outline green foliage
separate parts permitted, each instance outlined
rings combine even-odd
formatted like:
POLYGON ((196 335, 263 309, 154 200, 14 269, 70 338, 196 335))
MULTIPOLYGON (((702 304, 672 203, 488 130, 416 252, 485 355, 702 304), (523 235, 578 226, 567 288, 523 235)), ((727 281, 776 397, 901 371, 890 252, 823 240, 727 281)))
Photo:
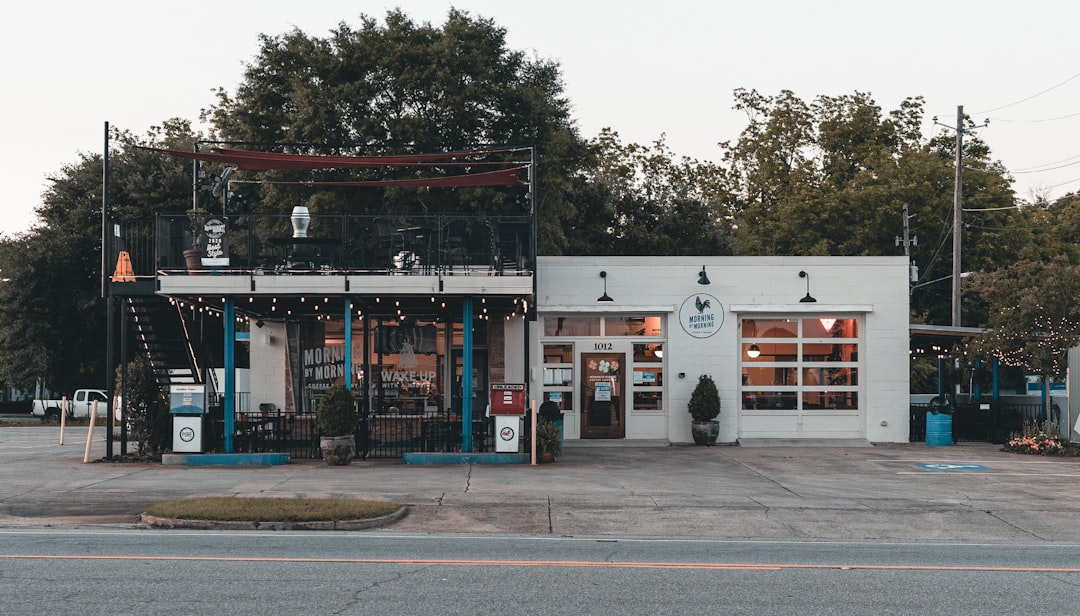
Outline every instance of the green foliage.
MULTIPOLYGON (((583 186, 570 180, 588 153, 573 126, 558 64, 507 47, 505 30, 492 21, 452 8, 442 26, 414 22, 401 10, 387 11, 383 22, 361 15, 359 28, 342 23, 326 37, 311 36, 296 29, 280 36, 262 36, 260 53, 254 58, 234 95, 222 89, 207 115, 222 140, 264 143, 313 144, 288 146, 298 152, 323 154, 425 152, 465 149, 481 144, 537 146, 539 158, 539 250, 558 255, 569 242, 564 225, 575 217, 583 186)), ((524 213, 509 190, 481 187, 451 189, 365 188, 324 186, 268 185, 259 190, 257 210, 281 214, 299 202, 318 212, 383 213, 436 212, 524 213)), ((350 179, 388 179, 385 168, 366 171, 322 171, 317 180, 350 179)), ((311 180, 310 173, 267 172, 264 179, 311 180)), ((396 170, 407 178, 415 169, 396 170)))
POLYGON ((343 436, 354 434, 358 421, 358 416, 355 401, 350 392, 344 385, 339 383, 328 388, 317 406, 317 424, 320 435, 330 437, 343 436))
POLYGON ((651 147, 621 143, 617 133, 606 129, 590 144, 598 160, 591 179, 603 193, 605 207, 597 212, 601 219, 592 228, 604 229, 603 233, 590 239, 592 254, 665 255, 706 255, 729 254, 730 219, 722 207, 724 195, 718 194, 720 170, 714 165, 687 158, 677 159, 661 137, 651 147))
MULTIPOLYGON (((31 388, 39 382, 60 393, 107 381, 109 370, 105 367, 106 330, 106 304, 102 296, 101 250, 102 156, 81 154, 78 160, 51 177, 41 205, 37 209, 40 225, 13 238, 0 238, 0 270, 9 282, 0 286, 0 381, 13 385, 31 388)), ((110 158, 110 215, 118 220, 145 219, 157 211, 181 211, 190 200, 190 163, 129 148, 113 152, 110 158)), ((182 121, 173 121, 152 129, 144 140, 113 129, 112 142, 121 146, 137 142, 170 147, 191 147, 190 125, 182 121)), ((109 272, 115 264, 115 253, 104 259, 109 272)))
POLYGON ((126 381, 121 378, 120 369, 117 370, 116 389, 120 394, 124 408, 123 423, 129 431, 132 439, 137 445, 137 450, 140 456, 145 455, 159 454, 169 445, 171 425, 167 398, 163 388, 159 385, 148 361, 144 356, 129 363, 126 381))
POLYGON ((692 393, 688 405, 688 410, 694 421, 702 422, 714 420, 719 414, 721 410, 721 404, 718 391, 711 375, 702 374, 692 393))
POLYGON ((559 429, 557 423, 550 421, 540 421, 536 427, 536 442, 538 451, 542 453, 549 453, 556 457, 562 454, 562 445, 559 439, 559 429))
POLYGON ((1069 349, 1080 344, 1080 304, 1075 299, 1080 296, 1080 266, 1071 264, 1063 254, 1048 261, 1023 260, 997 271, 976 273, 969 278, 971 289, 993 308, 989 313, 988 332, 973 340, 970 350, 976 354, 987 354, 998 358, 1003 365, 1023 367, 1030 373, 1057 378, 1065 376, 1069 349))

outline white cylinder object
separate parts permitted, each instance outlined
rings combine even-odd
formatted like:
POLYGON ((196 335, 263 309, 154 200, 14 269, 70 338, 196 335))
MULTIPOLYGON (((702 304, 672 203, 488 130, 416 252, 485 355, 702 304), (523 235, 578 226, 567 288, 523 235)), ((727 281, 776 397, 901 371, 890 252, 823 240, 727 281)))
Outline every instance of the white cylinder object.
POLYGON ((308 208, 304 206, 294 206, 291 216, 291 220, 294 232, 293 237, 296 238, 307 237, 307 233, 310 223, 310 214, 308 208))

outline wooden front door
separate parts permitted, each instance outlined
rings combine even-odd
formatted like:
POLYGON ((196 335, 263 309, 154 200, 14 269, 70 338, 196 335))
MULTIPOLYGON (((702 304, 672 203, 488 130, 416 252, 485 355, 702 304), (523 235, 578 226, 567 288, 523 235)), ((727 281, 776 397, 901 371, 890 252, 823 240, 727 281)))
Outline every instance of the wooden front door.
POLYGON ((625 438, 625 392, 626 354, 618 352, 581 353, 581 379, 580 384, 582 405, 581 424, 581 438, 625 438))

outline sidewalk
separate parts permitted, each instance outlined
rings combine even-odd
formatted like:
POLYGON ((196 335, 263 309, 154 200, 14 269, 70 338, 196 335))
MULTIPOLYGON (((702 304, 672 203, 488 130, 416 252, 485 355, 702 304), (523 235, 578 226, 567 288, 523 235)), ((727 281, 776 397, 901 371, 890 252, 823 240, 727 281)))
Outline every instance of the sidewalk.
MULTIPOLYGON (((64 446, 58 445, 59 427, 0 427, 0 527, 102 524, 134 526, 147 506, 161 500, 208 495, 365 498, 394 501, 409 506, 409 514, 393 526, 373 532, 419 532, 789 538, 990 541, 1080 541, 1080 458, 1051 458, 1004 453, 998 445, 976 443, 933 448, 920 443, 866 447, 838 447, 638 446, 630 442, 570 443, 556 463, 544 465, 405 465, 395 460, 356 461, 347 467, 330 467, 317 460, 302 460, 276 467, 174 467, 151 464, 95 462, 82 464, 87 428, 68 428, 64 446)), ((102 458, 106 446, 99 431, 92 445, 92 460, 102 458)))

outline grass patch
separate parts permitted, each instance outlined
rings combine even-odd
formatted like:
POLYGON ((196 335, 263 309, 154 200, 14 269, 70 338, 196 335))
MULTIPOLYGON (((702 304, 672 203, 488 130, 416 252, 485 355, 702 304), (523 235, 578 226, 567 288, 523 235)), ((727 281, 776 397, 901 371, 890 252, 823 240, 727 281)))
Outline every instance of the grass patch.
POLYGON ((160 502, 146 510, 149 515, 165 518, 193 520, 270 522, 293 522, 338 521, 368 519, 390 514, 399 508, 398 503, 345 499, 269 498, 221 497, 203 497, 160 502))

